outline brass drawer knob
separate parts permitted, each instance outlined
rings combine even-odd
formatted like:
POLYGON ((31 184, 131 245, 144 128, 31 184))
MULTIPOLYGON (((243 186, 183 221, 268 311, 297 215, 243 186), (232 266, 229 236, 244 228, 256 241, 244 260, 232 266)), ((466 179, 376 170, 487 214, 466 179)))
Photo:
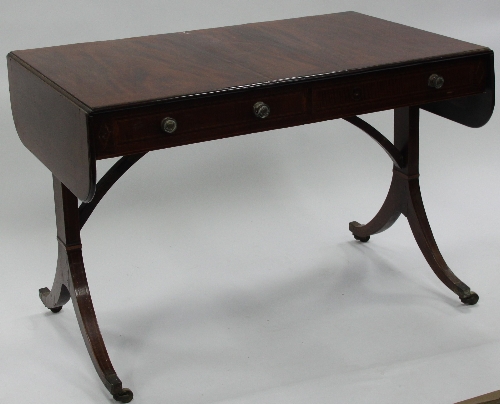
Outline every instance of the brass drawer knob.
POLYGON ((255 103, 253 107, 254 112, 255 116, 262 119, 267 118, 270 114, 270 107, 266 104, 263 102, 258 101, 260 102, 255 103))
POLYGON ((444 84, 444 78, 441 76, 437 74, 432 74, 429 78, 428 82, 428 86, 436 89, 440 89, 444 84))
POLYGON ((161 127, 163 131, 169 134, 171 134, 175 132, 177 128, 177 124, 176 120, 170 117, 167 117, 163 119, 161 123, 161 127))

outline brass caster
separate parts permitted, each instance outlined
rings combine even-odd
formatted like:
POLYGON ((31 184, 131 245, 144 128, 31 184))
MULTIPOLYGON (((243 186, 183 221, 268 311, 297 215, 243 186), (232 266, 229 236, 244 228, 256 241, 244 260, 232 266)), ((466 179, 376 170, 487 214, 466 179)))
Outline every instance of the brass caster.
POLYGON ((354 238, 359 241, 362 242, 368 242, 370 238, 370 236, 362 237, 358 236, 354 234, 353 233, 354 238))
POLYGON ((133 397, 133 393, 130 389, 126 388, 123 388, 121 392, 118 394, 114 394, 113 397, 116 401, 118 401, 122 403, 128 403, 132 401, 133 397))
POLYGON ((460 299, 464 304, 469 305, 474 305, 478 302, 479 298, 479 297, 475 292, 471 291, 471 292, 463 297, 460 297, 460 299))

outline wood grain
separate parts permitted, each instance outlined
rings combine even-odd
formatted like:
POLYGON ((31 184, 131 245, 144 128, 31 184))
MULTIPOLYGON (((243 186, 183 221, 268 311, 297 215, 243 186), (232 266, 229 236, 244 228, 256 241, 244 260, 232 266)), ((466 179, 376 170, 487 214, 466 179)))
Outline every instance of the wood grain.
POLYGON ((88 115, 85 111, 44 81, 40 79, 27 68, 9 56, 8 60, 9 86, 12 112, 17 132, 24 145, 61 181, 82 201, 90 200, 94 195, 96 171, 93 142, 89 140, 87 122, 88 115))
POLYGON ((199 142, 311 123, 411 105, 420 105, 431 102, 481 93, 486 87, 486 75, 476 76, 477 70, 489 65, 489 54, 475 54, 439 61, 430 61, 420 64, 366 71, 358 73, 270 86, 259 87, 207 96, 166 101, 152 105, 131 107, 126 109, 108 110, 90 114, 90 131, 95 134, 96 159, 101 159, 199 142), (265 119, 258 119, 253 115, 252 107, 256 101, 266 102, 271 108, 271 115, 265 119), (178 129, 173 135, 167 135, 161 130, 160 121, 167 116, 178 120, 178 129), (440 90, 431 89, 427 83, 429 76, 437 71, 445 77, 446 85, 440 90))
POLYGON ((45 77, 93 110, 163 100, 181 96, 222 90, 260 83, 272 82, 329 74, 339 75, 354 71, 423 60, 436 59, 472 52, 486 52, 487 48, 353 12, 342 13, 203 30, 99 42, 69 45, 12 52, 45 77))
MULTIPOLYGON (((95 159, 135 154, 163 148, 333 119, 411 105, 420 105, 483 93, 492 81, 492 51, 487 48, 352 12, 342 13, 195 31, 11 52, 8 56, 10 89, 14 119, 23 143, 81 200, 89 202, 95 193, 95 159), (255 120, 250 109, 256 101, 272 102, 272 113, 268 120, 255 120), (160 130, 161 119, 172 114, 179 120, 179 130, 172 136, 165 136, 160 130), (426 85, 431 73, 443 74, 447 84, 437 92, 426 85)), ((487 119, 492 111, 492 101, 484 105, 487 119)), ((468 112, 474 107, 465 103, 468 112)))

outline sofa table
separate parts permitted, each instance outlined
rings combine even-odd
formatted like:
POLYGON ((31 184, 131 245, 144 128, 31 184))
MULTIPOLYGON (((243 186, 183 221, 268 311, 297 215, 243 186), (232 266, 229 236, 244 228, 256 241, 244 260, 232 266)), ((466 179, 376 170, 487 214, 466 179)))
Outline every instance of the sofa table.
POLYGON ((466 304, 474 305, 479 299, 448 267, 438 249, 426 216, 419 189, 419 110, 423 109, 470 127, 480 127, 488 121, 494 109, 494 81, 493 52, 487 48, 353 12, 340 13, 220 28, 10 52, 7 57, 12 111, 17 131, 22 142, 53 174, 58 246, 58 256, 55 279, 51 289, 39 289, 40 298, 47 308, 57 313, 71 298, 88 352, 103 383, 118 402, 132 401, 132 391, 124 388, 111 363, 97 322, 84 269, 80 231, 103 196, 129 168, 149 151, 217 139, 341 118, 358 127, 377 142, 393 161, 392 182, 386 199, 377 215, 365 225, 352 221, 348 227, 358 241, 365 242, 373 235, 389 228, 401 214, 406 216, 418 245, 430 266, 442 282, 466 304), (357 115, 394 108, 394 143, 357 115), (96 159, 123 157, 96 183, 96 159))

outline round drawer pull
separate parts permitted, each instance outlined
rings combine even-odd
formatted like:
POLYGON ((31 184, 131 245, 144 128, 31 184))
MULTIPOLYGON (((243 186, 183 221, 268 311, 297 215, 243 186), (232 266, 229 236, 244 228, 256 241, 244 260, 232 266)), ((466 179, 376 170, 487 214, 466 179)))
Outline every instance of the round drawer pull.
POLYGON ((253 107, 254 112, 255 116, 262 119, 267 118, 270 114, 270 107, 266 104, 263 102, 258 101, 260 102, 255 103, 253 107))
POLYGON ((177 124, 176 120, 170 117, 167 117, 163 119, 161 123, 161 127, 163 131, 169 134, 171 134, 175 132, 177 128, 177 124))
POLYGON ((432 74, 429 78, 428 82, 428 86, 433 88, 438 89, 442 88, 444 84, 444 78, 441 76, 437 74, 432 74))

